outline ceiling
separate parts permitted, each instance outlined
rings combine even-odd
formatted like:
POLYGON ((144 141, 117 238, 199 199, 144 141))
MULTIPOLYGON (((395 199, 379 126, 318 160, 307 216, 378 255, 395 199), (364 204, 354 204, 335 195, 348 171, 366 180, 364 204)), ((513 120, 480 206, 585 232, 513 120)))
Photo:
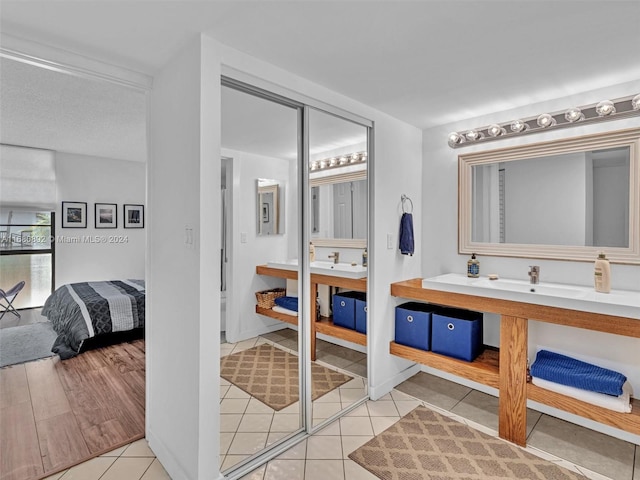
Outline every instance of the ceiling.
POLYGON ((477 1, 295 1, 140 1, 134 2, 102 1, 2 1, 0 27, 4 33, 60 48, 153 76, 182 48, 202 30, 227 45, 295 73, 423 129, 489 113, 640 79, 640 62, 636 61, 640 38, 640 1, 550 1, 516 0, 509 2, 477 1))

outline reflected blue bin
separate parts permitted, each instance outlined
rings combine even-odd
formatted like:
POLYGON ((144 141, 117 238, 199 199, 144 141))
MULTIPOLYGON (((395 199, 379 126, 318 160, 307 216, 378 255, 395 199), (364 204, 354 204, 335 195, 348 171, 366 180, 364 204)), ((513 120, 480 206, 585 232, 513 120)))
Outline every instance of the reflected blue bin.
POLYGON ((483 350, 483 313, 460 309, 442 308, 432 314, 432 329, 431 348, 433 352, 441 354, 462 360, 473 361, 483 350))
POLYGON ((433 311, 437 308, 433 305, 417 302, 408 302, 395 307, 395 342, 404 345, 423 350, 430 350, 431 340, 431 320, 433 311))
POLYGON ((334 294, 332 301, 333 317, 333 324, 339 326, 354 330, 356 325, 355 308, 355 299, 351 294, 354 292, 343 292, 334 294))
POLYGON ((367 330, 367 308, 366 294, 363 292, 354 292, 355 302, 355 330, 361 333, 366 334, 367 330))

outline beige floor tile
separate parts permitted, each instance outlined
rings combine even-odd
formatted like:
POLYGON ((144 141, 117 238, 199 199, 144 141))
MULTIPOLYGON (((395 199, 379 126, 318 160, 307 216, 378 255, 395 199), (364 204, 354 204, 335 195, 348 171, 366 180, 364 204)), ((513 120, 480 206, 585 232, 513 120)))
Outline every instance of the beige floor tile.
POLYGON ((42 480, 60 480, 63 475, 68 472, 68 470, 64 470, 66 471, 59 472, 45 478, 42 480))
POLYGON ((226 471, 236 465, 250 456, 250 455, 243 454, 237 455, 233 454, 231 455, 226 455, 222 464, 221 469, 222 471, 226 471))
POLYGON ((304 460, 306 457, 307 444, 307 440, 303 440, 286 451, 277 457, 277 459, 284 460, 304 460))
POLYGON ((366 386, 362 378, 357 377, 344 384, 339 388, 343 389, 362 389, 366 386))
POLYGON ((220 435, 220 454, 222 455, 226 455, 236 433, 234 432, 221 432, 220 435))
POLYGON ((352 404, 363 399, 366 395, 366 390, 358 388, 359 389, 350 389, 352 388, 346 389, 340 388, 341 401, 344 406, 352 404))
POLYGON ((266 469, 266 465, 264 465, 250 473, 240 478, 242 479, 239 480, 263 480, 266 469))
POLYGON ((274 459, 268 463, 265 471, 264 480, 280 480, 284 479, 289 480, 305 480, 305 461, 296 459, 274 459))
POLYGON ((255 398, 250 398, 249 402, 244 413, 256 414, 263 413, 261 414, 268 413, 275 413, 275 410, 255 398))
POLYGON ((300 416, 296 414, 283 414, 277 413, 273 415, 273 419, 270 430, 272 432, 291 432, 300 428, 300 416))
POLYGON ((249 398, 245 399, 223 399, 220 405, 220 414, 234 413, 238 413, 243 414, 245 411, 249 402, 249 398))
POLYGON ((339 389, 334 389, 326 394, 314 400, 314 403, 318 402, 322 403, 333 402, 340 402, 340 393, 339 389))
POLYGON ((238 427, 238 432, 269 432, 270 430, 274 415, 272 414, 245 414, 242 419, 238 427))
POLYGON ((313 435, 321 436, 332 435, 341 435, 340 427, 340 423, 335 421, 330 424, 313 435))
POLYGON ((221 400, 225 398, 230 388, 230 386, 228 385, 226 386, 220 386, 220 398, 221 400))
POLYGON ((300 410, 300 406, 299 402, 295 402, 279 411, 276 413, 285 414, 297 414, 299 415, 300 410))
POLYGON ((155 457, 154 452, 149 448, 148 443, 146 439, 141 439, 136 441, 129 445, 126 449, 122 454, 123 457, 155 457))
POLYGON ((399 414, 394 401, 392 400, 380 400, 376 401, 367 401, 367 407, 371 417, 385 416, 395 416, 399 414))
POLYGON ((268 435, 267 439, 266 446, 269 446, 290 434, 292 432, 270 432, 268 435))
POLYGON ((100 456, 107 457, 118 457, 127 449, 130 444, 128 444, 113 450, 102 455, 100 456))
POLYGON ((111 480, 140 479, 145 472, 154 460, 153 458, 135 457, 125 458, 124 456, 116 459, 111 466, 99 480, 111 480))
POLYGON ((307 439, 307 451, 306 456, 307 460, 312 459, 342 459, 342 455, 341 436, 313 436, 307 439))
POLYGON ((634 475, 633 479, 636 480, 640 480, 640 446, 636 446, 635 453, 635 462, 634 475))
POLYGON ((366 377, 368 372, 366 364, 358 363, 353 363, 344 367, 344 369, 349 372, 359 376, 366 377))
POLYGON ((328 418, 337 413, 342 409, 341 403, 315 403, 312 405, 313 419, 324 419, 328 418))
POLYGON ((373 435, 367 435, 363 436, 342 436, 343 459, 348 458, 348 455, 354 451, 373 438, 373 435))
POLYGON ((360 417, 364 416, 368 417, 370 416, 369 411, 367 407, 367 403, 363 403, 363 404, 359 406, 347 414, 348 417, 360 417))
POLYGON ((393 399, 390 393, 388 393, 386 394, 380 398, 375 401, 392 401, 393 399))
POLYGON ((99 480, 102 476, 117 459, 113 457, 97 457, 73 467, 60 477, 61 480, 99 480))
POLYGON ((403 392, 418 399, 447 410, 453 407, 469 393, 472 392, 470 388, 449 381, 424 372, 420 372, 397 386, 396 390, 403 392))
POLYGON ((345 480, 344 471, 344 465, 342 460, 307 460, 305 467, 305 480, 345 480))
POLYGON ((319 351, 317 355, 317 359, 318 363, 339 368, 343 368, 353 363, 353 361, 340 357, 334 354, 330 353, 326 351, 319 351))
POLYGON ((232 384, 229 381, 221 377, 220 378, 220 386, 229 386, 232 384))
POLYGON ((395 401, 396 407, 400 416, 404 416, 413 410, 417 407, 423 404, 423 403, 417 400, 411 400, 407 401, 395 401))
POLYGON ((356 463, 349 459, 345 459, 344 464, 345 480, 378 480, 380 479, 356 463))
POLYGON ((226 398, 248 399, 252 397, 251 396, 236 386, 235 385, 231 385, 225 397, 226 398))
POLYGON ((233 349, 233 353, 237 353, 248 349, 254 347, 257 341, 257 338, 253 338, 247 340, 236 343, 233 349))
POLYGON ((399 420, 401 418, 398 416, 394 417, 371 417, 371 421, 374 433, 375 436, 381 433, 399 420))
POLYGON ((415 398, 400 391, 393 389, 390 393, 390 395, 394 401, 413 401, 417 400, 415 398))
POLYGON ((267 433, 242 433, 238 432, 235 436, 227 453, 229 455, 252 455, 265 447, 268 435, 267 433))
POLYGON ((344 417, 340 419, 340 428, 342 436, 346 436, 357 435, 355 436, 373 435, 373 429, 370 417, 344 417))
POLYGON ((241 421, 243 417, 243 414, 220 414, 220 432, 224 433, 227 432, 236 432, 241 421))
POLYGON ((143 476, 140 480, 171 480, 170 477, 160 462, 156 458, 154 460, 143 476))
POLYGON ((635 445, 582 427, 562 420, 543 415, 527 441, 531 446, 550 453, 578 465, 615 479, 631 479, 633 474, 635 445))

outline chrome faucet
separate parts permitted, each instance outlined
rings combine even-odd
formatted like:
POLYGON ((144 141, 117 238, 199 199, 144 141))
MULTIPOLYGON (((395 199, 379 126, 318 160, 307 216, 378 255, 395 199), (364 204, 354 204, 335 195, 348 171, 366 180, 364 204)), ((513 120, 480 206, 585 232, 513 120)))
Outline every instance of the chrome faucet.
POLYGON ((528 274, 530 277, 530 283, 533 284, 538 284, 539 282, 540 267, 538 266, 530 266, 530 270, 529 270, 528 274))
POLYGON ((328 258, 333 258, 333 262, 334 264, 338 264, 339 262, 339 252, 332 252, 332 255, 328 255, 328 258))

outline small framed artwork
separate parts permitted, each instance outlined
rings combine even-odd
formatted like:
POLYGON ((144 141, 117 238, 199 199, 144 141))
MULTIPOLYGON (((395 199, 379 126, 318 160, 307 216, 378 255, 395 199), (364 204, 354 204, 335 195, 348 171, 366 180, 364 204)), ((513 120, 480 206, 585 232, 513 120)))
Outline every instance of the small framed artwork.
POLYGON ((62 228, 87 228, 87 202, 68 202, 62 201, 62 228))
POLYGON ((103 203, 95 203, 95 229, 108 228, 117 228, 117 204, 103 203))
POLYGON ((124 228, 144 228, 144 205, 138 205, 124 204, 124 228))

